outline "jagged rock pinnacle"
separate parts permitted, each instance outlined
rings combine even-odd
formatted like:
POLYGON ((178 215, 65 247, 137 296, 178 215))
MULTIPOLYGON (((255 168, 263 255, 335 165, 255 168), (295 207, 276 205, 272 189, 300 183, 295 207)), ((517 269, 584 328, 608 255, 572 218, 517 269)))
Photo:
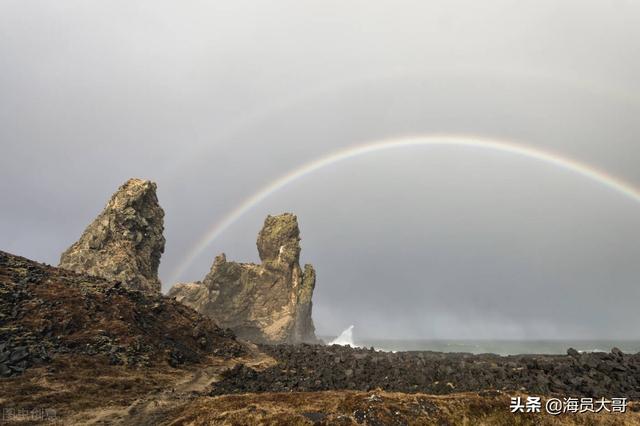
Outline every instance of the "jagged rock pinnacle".
POLYGON ((139 179, 130 179, 120 187, 107 204, 103 211, 85 230, 79 240, 70 247, 62 254, 59 267, 108 279, 121 281, 130 288, 150 292, 160 292, 160 283, 157 272, 164 248, 163 223, 164 213, 158 202, 155 182, 139 179))
POLYGON ((296 216, 290 213, 285 213, 278 216, 267 216, 262 229, 259 233, 256 245, 262 262, 279 261, 289 265, 299 262, 300 247, 299 242, 299 230, 296 216))
POLYGON ((241 337, 259 342, 278 343, 317 342, 312 317, 312 298, 316 277, 313 267, 305 264, 304 272, 299 264, 300 246, 299 230, 296 215, 285 213, 281 215, 267 217, 257 239, 257 247, 262 264, 229 262, 224 254, 217 255, 210 271, 202 282, 177 284, 169 291, 170 296, 212 318, 220 325, 232 329, 241 337))

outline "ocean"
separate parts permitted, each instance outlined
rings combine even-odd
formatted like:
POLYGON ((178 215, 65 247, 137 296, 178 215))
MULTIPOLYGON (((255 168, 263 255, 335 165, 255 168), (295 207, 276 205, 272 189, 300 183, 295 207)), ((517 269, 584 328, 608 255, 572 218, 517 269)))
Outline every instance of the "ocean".
POLYGON ((352 325, 336 337, 325 337, 321 339, 330 344, 350 345, 356 347, 373 347, 378 350, 387 351, 424 351, 447 352, 462 352, 475 354, 490 353, 501 355, 536 354, 566 354, 568 349, 572 348, 582 352, 609 352, 614 346, 626 353, 640 353, 640 340, 460 340, 396 339, 354 338, 352 325))
POLYGON ((426 351, 449 352, 464 352, 476 354, 485 353, 492 353, 500 355, 533 354, 566 354, 568 348, 573 348, 581 352, 609 352, 614 346, 626 353, 640 353, 640 341, 585 340, 566 341, 556 340, 542 340, 534 341, 525 340, 521 341, 505 340, 413 340, 379 339, 356 339, 353 345, 368 348, 372 346, 378 350, 389 351, 426 351))

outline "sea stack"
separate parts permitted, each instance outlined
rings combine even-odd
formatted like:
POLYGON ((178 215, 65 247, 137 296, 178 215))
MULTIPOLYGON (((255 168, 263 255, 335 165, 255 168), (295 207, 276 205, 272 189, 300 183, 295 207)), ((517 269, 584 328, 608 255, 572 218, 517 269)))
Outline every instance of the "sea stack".
POLYGON ((257 246, 261 264, 229 262, 224 253, 216 256, 210 271, 202 282, 176 284, 169 292, 170 296, 212 318, 221 326, 230 328, 240 337, 260 343, 288 343, 317 342, 312 317, 312 299, 316 275, 312 265, 305 265, 303 270, 299 265, 300 247, 300 233, 296 216, 289 213, 267 217, 257 239, 257 246))
POLYGON ((113 195, 102 212, 85 230, 79 240, 72 245, 62 254, 59 266, 76 272, 122 282, 127 288, 148 292, 160 293, 161 285, 158 276, 158 269, 165 244, 163 233, 164 210, 159 205, 156 193, 156 184, 148 180, 136 179, 129 179, 113 195))

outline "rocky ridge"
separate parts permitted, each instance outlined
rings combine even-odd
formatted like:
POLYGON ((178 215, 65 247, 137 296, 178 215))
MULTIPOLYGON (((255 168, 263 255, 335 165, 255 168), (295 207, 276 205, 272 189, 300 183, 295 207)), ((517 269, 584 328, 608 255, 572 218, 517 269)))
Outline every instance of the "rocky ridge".
POLYGON ((161 286, 158 276, 158 269, 165 244, 163 233, 163 224, 164 212, 158 202, 155 183, 140 179, 130 179, 120 187, 97 218, 87 227, 80 238, 62 254, 59 266, 76 272, 122 282, 128 288, 150 292, 160 293, 161 286))
POLYGON ((41 264, 0 251, 0 377, 18 375, 30 367, 45 364, 60 356, 82 356, 99 357, 109 364, 142 367, 152 365, 178 365, 201 362, 209 356, 231 357, 244 353, 244 347, 238 343, 230 330, 220 328, 209 318, 204 317, 188 307, 162 295, 130 289, 120 283, 41 264))
POLYGON ((230 328, 239 336, 253 341, 271 343, 293 343, 317 341, 311 316, 312 310, 312 298, 316 277, 314 267, 305 264, 304 271, 299 264, 300 250, 300 233, 296 216, 289 213, 267 217, 257 239, 257 246, 261 264, 230 262, 223 253, 216 257, 210 271, 202 282, 176 284, 169 292, 169 296, 216 320, 220 325, 230 328))

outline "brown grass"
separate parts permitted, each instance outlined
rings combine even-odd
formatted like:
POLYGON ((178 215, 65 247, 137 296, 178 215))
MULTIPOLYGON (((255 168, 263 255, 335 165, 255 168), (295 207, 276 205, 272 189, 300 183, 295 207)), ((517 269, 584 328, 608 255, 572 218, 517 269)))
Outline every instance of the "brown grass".
POLYGON ((73 359, 66 357, 59 357, 48 367, 30 369, 19 377, 0 380, 0 407, 22 409, 55 409, 59 420, 79 412, 108 406, 125 407, 141 396, 167 387, 185 373, 168 367, 161 369, 136 369, 119 366, 111 366, 107 362, 96 357, 74 355, 73 359))
MULTIPOLYGON (((374 391, 370 392, 340 391, 227 395, 218 397, 203 396, 210 383, 220 371, 239 360, 212 359, 205 365, 194 366, 188 369, 158 368, 135 368, 111 365, 98 357, 76 356, 72 359, 60 357, 50 367, 30 369, 20 377, 0 380, 0 407, 12 407, 24 409, 41 408, 55 409, 61 424, 208 425, 372 425, 577 425, 640 425, 640 404, 632 404, 627 414, 575 414, 556 417, 544 414, 511 414, 509 409, 510 395, 499 393, 481 396, 476 393, 464 393, 442 396, 374 391)), ((253 360, 259 365, 268 365, 272 360, 265 358, 253 360)))
POLYGON ((169 413, 172 420, 165 423, 173 425, 272 425, 354 425, 358 424, 377 425, 595 425, 640 425, 640 414, 634 411, 623 414, 568 414, 555 417, 547 414, 511 414, 509 407, 509 396, 502 394, 495 396, 483 396, 473 393, 439 396, 382 392, 326 391, 322 392, 246 394, 215 397, 202 397, 176 408, 169 413))

